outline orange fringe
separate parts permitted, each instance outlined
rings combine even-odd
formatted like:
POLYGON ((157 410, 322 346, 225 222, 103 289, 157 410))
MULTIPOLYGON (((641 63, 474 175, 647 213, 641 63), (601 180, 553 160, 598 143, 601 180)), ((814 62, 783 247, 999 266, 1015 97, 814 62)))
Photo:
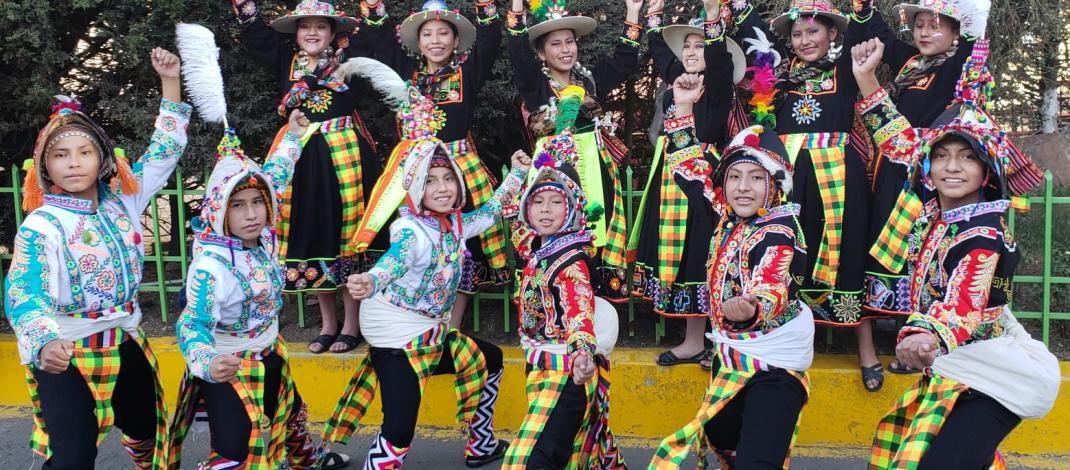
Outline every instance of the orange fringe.
POLYGON ((113 190, 117 187, 121 190, 121 194, 128 195, 137 194, 140 190, 140 186, 136 177, 126 159, 116 155, 117 174, 110 183, 113 190))
POLYGON ((23 183, 23 194, 22 207, 25 212, 28 213, 43 205, 43 198, 44 194, 43 190, 40 186, 37 171, 37 164, 31 166, 27 173, 23 183))

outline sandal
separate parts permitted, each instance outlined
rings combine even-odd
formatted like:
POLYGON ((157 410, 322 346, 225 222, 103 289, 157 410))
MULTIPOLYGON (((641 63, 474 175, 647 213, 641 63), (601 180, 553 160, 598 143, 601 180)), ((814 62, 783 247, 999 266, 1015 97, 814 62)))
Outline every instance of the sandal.
POLYGON ((321 461, 322 466, 320 467, 324 470, 331 470, 340 469, 349 465, 350 458, 347 454, 332 452, 328 452, 322 456, 321 461))
POLYGON ((688 358, 680 358, 670 349, 660 354, 657 358, 656 363, 662 366, 671 366, 683 364, 700 364, 703 359, 709 354, 704 350, 688 358))
POLYGON ((321 354, 329 350, 330 347, 335 341, 338 336, 337 334, 334 335, 322 334, 309 343, 309 351, 314 354, 321 354), (312 351, 311 346, 315 344, 321 345, 321 349, 318 351, 312 351))
POLYGON ((703 358, 699 363, 701 369, 708 372, 711 372, 713 368, 713 364, 714 358, 711 354, 707 354, 707 357, 703 358))
POLYGON ((494 450, 486 455, 477 457, 473 456, 465 456, 465 465, 470 468, 477 468, 498 460, 503 458, 509 446, 509 441, 501 439, 500 438, 494 450))
POLYGON ((889 372, 896 374, 913 374, 920 373, 922 370, 901 364, 898 360, 894 360, 894 361, 890 363, 888 368, 889 372))
POLYGON ((346 346, 339 350, 331 350, 332 353, 338 354, 345 353, 351 351, 357 347, 359 343, 361 338, 352 335, 344 334, 339 334, 334 342, 338 343, 342 343, 346 346))
POLYGON ((861 371, 862 379, 863 384, 867 391, 872 392, 877 392, 882 388, 884 381, 883 367, 879 362, 875 365, 866 367, 866 366, 860 367, 861 371), (877 380, 877 385, 873 387, 868 386, 871 380, 877 380))

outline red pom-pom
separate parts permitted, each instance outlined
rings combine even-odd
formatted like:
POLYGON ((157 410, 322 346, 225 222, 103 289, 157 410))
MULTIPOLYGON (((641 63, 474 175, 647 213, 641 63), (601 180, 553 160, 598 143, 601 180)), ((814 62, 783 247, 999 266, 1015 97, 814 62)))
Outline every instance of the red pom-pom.
POLYGON ((758 148, 756 147, 760 147, 760 139, 758 135, 754 134, 750 134, 744 137, 744 143, 748 146, 758 148))

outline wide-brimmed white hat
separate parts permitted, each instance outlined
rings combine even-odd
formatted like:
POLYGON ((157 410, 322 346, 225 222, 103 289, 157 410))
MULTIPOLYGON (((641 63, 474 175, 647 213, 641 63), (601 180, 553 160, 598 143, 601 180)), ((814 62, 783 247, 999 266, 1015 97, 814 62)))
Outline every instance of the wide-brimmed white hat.
POLYGON ((432 20, 446 21, 454 26, 458 40, 457 52, 463 53, 469 50, 474 44, 476 35, 476 28, 468 19, 455 10, 449 10, 447 4, 442 0, 427 0, 420 11, 411 13, 401 24, 399 28, 399 39, 403 46, 414 52, 419 52, 419 31, 423 24, 432 20))
POLYGON ((356 28, 358 20, 347 15, 343 11, 336 9, 332 2, 321 0, 303 0, 290 12, 272 21, 271 26, 280 32, 288 34, 295 34, 297 30, 299 21, 304 18, 321 17, 335 22, 337 26, 336 32, 348 32, 356 28))
MULTIPOLYGON (((703 20, 697 17, 688 24, 676 24, 665 27, 662 31, 663 38, 678 60, 683 61, 683 45, 688 36, 694 34, 704 38, 703 20)), ((729 53, 731 54, 733 67, 733 83, 739 83, 743 78, 746 71, 746 61, 744 52, 736 42, 726 37, 725 39, 729 53)), ((715 64, 706 64, 708 69, 715 64)))
POLYGON ((838 31, 839 37, 843 37, 846 32, 849 22, 849 18, 836 8, 827 0, 793 0, 788 11, 778 16, 772 20, 771 27, 775 33, 783 37, 789 37, 792 23, 801 16, 806 15, 822 16, 832 20, 838 31))
POLYGON ((554 31, 567 29, 572 30, 577 38, 589 34, 595 30, 597 23, 593 18, 576 15, 569 15, 566 6, 566 0, 541 0, 534 3, 531 7, 531 14, 535 24, 528 29, 529 40, 533 43, 540 37, 554 31))

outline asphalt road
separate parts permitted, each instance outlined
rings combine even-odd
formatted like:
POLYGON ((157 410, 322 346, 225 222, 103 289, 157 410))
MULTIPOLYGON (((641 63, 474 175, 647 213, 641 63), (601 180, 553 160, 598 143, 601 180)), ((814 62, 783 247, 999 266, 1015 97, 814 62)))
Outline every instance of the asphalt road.
MULTIPOLYGON (((466 470, 463 461, 463 443, 459 433, 453 438, 441 438, 443 432, 427 433, 420 430, 405 463, 405 469, 466 470)), ((0 469, 37 469, 41 467, 42 460, 34 456, 26 446, 31 428, 31 421, 28 417, 0 419, 0 469)), ((865 468, 865 461, 860 458, 827 458, 797 457, 792 459, 791 469, 808 470, 853 470, 865 468)), ((101 446, 95 468, 108 470, 133 468, 131 462, 120 446, 118 431, 113 431, 101 446)), ((208 451, 208 433, 191 433, 184 446, 183 468, 194 468, 198 460, 204 458, 208 451)), ((368 431, 353 437, 349 445, 339 450, 352 456, 353 461, 348 468, 355 469, 361 468, 366 450, 371 441, 368 431)), ((653 448, 626 448, 622 449, 626 460, 633 468, 645 468, 653 453, 653 448)), ((694 468, 694 458, 687 461, 683 468, 694 468)), ((482 468, 496 470, 500 466, 496 463, 482 468)), ((710 469, 719 468, 716 463, 711 461, 710 469)))

